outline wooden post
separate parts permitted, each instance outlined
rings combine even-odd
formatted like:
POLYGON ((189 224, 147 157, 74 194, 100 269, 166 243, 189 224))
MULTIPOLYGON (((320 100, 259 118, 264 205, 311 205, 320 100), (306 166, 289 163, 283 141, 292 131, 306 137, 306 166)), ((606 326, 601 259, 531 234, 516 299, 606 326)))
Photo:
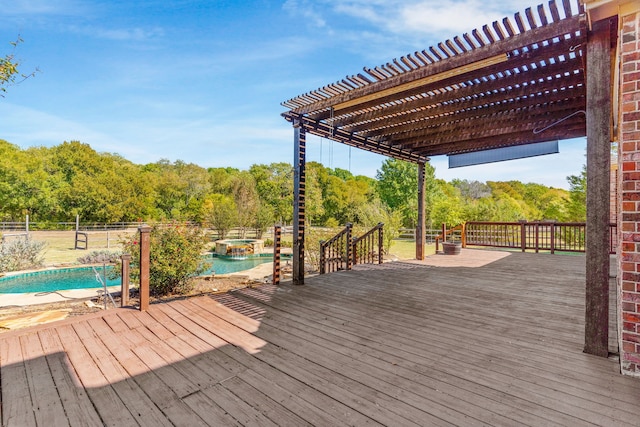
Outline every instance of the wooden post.
POLYGON ((425 260, 425 229, 426 225, 425 220, 425 163, 418 163, 418 215, 416 231, 416 260, 425 260))
POLYGON ((384 250, 383 246, 384 242, 384 233, 383 224, 379 222, 378 245, 378 264, 383 264, 384 250))
POLYGON ((550 253, 553 254, 555 253, 555 223, 551 223, 550 228, 550 253))
POLYGON ((305 203, 306 149, 306 133, 304 128, 298 123, 294 123, 294 200, 293 235, 293 275, 292 279, 294 285, 304 285, 304 266, 305 262, 304 257, 305 229, 305 203))
POLYGON ((611 111, 611 59, 610 20, 595 21, 588 36, 586 52, 586 75, 587 105, 586 116, 587 138, 587 215, 586 238, 585 346, 583 350, 587 353, 604 357, 608 357, 609 257, 608 231, 610 203, 609 194, 610 189, 611 111))
POLYGON ((275 286, 280 284, 280 277, 281 243, 281 237, 282 227, 279 225, 274 225, 274 247, 273 270, 273 275, 272 282, 275 286))
POLYGON ((326 240, 322 240, 321 242, 320 240, 320 249, 319 264, 320 262, 319 274, 325 274, 326 272, 326 248, 324 244, 326 240))
POLYGON ((121 257, 121 307, 124 307, 128 305, 129 295, 130 273, 130 266, 131 254, 122 254, 121 257))
POLYGON ((465 221, 462 225, 461 240, 461 246, 462 248, 466 248, 466 223, 465 221))
POLYGON ((138 228, 140 235, 140 259, 139 263, 140 273, 140 286, 139 290, 140 300, 140 311, 144 311, 148 310, 149 304, 149 293, 150 289, 149 285, 150 277, 150 237, 151 227, 145 225, 138 228))
POLYGON ((522 252, 526 251, 527 244, 526 240, 527 236, 526 229, 526 221, 520 221, 521 229, 521 248, 522 252))
POLYGON ((352 223, 346 224, 347 232, 345 237, 345 241, 346 247, 345 246, 346 266, 346 271, 351 270, 353 265, 352 254, 353 244, 352 246, 353 241, 352 230, 352 223))
POLYGON ((25 223, 25 231, 28 239, 29 237, 29 216, 27 213, 25 223))

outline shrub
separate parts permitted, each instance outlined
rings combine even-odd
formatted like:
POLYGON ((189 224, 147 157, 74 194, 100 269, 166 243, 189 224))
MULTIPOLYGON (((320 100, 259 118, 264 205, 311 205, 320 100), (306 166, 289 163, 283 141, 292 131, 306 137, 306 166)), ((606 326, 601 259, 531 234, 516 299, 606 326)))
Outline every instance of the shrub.
POLYGON ((44 266, 44 260, 42 252, 45 246, 45 242, 31 240, 30 238, 18 238, 10 241, 4 242, 0 246, 0 272, 14 271, 38 268, 44 266))
POLYGON ((118 263, 122 254, 120 251, 116 252, 112 252, 105 250, 101 250, 99 251, 94 251, 84 256, 77 258, 77 261, 82 264, 98 264, 102 263, 113 264, 118 263))
MULTIPOLYGON (((207 239, 202 229, 198 227, 187 227, 179 225, 172 225, 168 226, 153 226, 150 233, 150 292, 155 295, 165 295, 175 293, 186 293, 192 288, 193 278, 203 273, 210 266, 203 261, 202 255, 207 245, 207 239)), ((126 238, 123 242, 124 252, 131 254, 131 271, 133 279, 139 281, 139 259, 140 255, 139 234, 126 238)))

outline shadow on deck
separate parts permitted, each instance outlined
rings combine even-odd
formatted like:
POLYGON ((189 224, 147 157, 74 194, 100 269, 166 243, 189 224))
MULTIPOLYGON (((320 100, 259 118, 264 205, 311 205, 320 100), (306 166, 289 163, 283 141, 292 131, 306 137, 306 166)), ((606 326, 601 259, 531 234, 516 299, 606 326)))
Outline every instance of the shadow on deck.
POLYGON ((264 285, 216 297, 199 297, 152 306, 148 313, 119 309, 0 335, 0 358, 2 425, 264 425, 633 425, 637 423, 637 409, 640 404, 640 380, 620 375, 617 361, 582 354, 584 327, 584 257, 514 253, 487 255, 482 250, 472 255, 494 257, 471 267, 422 263, 393 263, 365 269, 307 278, 305 287, 264 285))

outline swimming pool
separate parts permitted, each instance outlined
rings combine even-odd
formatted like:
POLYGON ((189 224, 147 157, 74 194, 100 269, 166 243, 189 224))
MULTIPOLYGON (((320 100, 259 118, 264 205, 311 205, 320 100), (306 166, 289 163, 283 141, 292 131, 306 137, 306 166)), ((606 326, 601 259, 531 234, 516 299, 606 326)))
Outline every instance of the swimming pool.
MULTIPOLYGON (((97 288, 103 286, 96 279, 94 271, 91 267, 77 267, 51 270, 47 270, 2 277, 0 279, 0 293, 30 293, 51 292, 61 290, 97 288)), ((251 269, 263 263, 272 261, 271 255, 240 260, 232 260, 215 257, 207 257, 206 261, 213 264, 203 275, 233 273, 251 269)), ((120 278, 110 280, 107 276, 106 286, 120 286, 120 278)), ((102 267, 96 269, 102 276, 102 267)), ((107 271, 115 267, 107 266, 107 271)))

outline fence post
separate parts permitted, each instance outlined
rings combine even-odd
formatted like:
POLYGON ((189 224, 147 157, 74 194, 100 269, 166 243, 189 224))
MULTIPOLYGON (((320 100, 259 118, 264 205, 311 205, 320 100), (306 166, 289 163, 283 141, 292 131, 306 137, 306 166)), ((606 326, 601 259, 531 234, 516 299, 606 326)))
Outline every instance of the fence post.
POLYGON ((555 253, 555 224, 552 222, 550 225, 550 253, 553 254, 555 253))
POLYGON ((150 265, 150 237, 151 227, 146 225, 145 225, 138 228, 140 235, 140 259, 139 263, 140 273, 140 286, 139 290, 140 300, 140 311, 144 311, 148 310, 149 304, 149 297, 150 265))
POLYGON ((466 222, 464 222, 463 224, 462 222, 461 239, 461 244, 462 248, 466 248, 466 222))
POLYGON ((526 250, 526 221, 520 221, 521 229, 521 248, 522 252, 525 252, 526 250))
POLYGON ((272 282, 275 286, 280 284, 280 263, 281 241, 281 234, 282 228, 279 224, 274 227, 274 247, 273 270, 273 277, 272 282))
POLYGON ((25 226, 25 231, 28 239, 29 235, 29 216, 27 213, 26 217, 25 226))
POLYGON ((378 263, 381 264, 383 263, 384 250, 383 249, 383 223, 379 223, 378 244, 378 263))
POLYGON ((130 274, 130 266, 131 254, 122 254, 121 257, 121 307, 124 307, 128 305, 129 294, 130 274))
POLYGON ((351 270, 352 268, 351 250, 352 246, 352 225, 353 224, 349 223, 346 226, 347 230, 346 237, 346 270, 351 270))
POLYGON ((539 253, 539 222, 536 222, 535 227, 535 253, 539 253))
POLYGON ((326 257, 325 250, 326 248, 324 244, 325 242, 326 241, 322 240, 320 242, 320 255, 319 259, 320 267, 320 274, 325 274, 326 272, 326 257))

